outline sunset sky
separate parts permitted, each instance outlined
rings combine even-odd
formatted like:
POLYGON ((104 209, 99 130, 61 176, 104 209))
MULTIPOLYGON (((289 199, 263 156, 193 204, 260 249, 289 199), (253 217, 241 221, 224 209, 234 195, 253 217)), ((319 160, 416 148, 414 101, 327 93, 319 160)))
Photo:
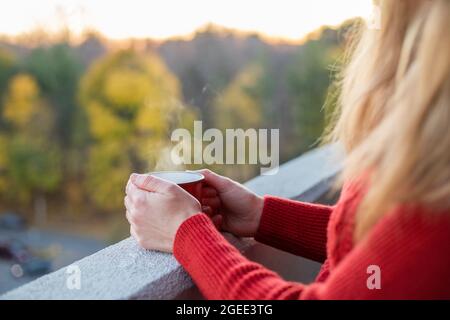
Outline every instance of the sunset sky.
POLYGON ((55 31, 67 25, 76 35, 86 29, 96 29, 108 37, 118 39, 132 37, 142 37, 163 38, 186 35, 203 25, 211 23, 246 31, 255 31, 273 37, 292 39, 299 39, 309 32, 324 24, 335 25, 349 18, 357 16, 368 17, 372 9, 371 0, 227 0, 223 1, 211 0, 128 0, 124 1, 110 0, 0 0, 0 34, 15 35, 38 28, 55 31))

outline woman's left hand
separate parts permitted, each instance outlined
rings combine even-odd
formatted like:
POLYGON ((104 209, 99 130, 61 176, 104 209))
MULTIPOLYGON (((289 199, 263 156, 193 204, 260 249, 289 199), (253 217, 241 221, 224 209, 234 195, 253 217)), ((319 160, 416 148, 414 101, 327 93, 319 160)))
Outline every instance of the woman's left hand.
POLYGON ((146 174, 132 174, 127 184, 125 200, 126 216, 131 226, 130 233, 143 248, 169 252, 173 252, 173 245, 176 233, 179 227, 185 220, 194 215, 201 212, 202 208, 198 200, 174 183, 146 174))

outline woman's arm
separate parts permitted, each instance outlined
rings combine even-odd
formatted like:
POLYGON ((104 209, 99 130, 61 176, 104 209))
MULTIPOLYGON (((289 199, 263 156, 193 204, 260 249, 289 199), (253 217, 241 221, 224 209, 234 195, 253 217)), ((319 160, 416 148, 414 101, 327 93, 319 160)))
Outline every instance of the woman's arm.
POLYGON ((327 227, 333 207, 323 205, 299 202, 271 196, 265 196, 263 210, 258 230, 255 236, 256 240, 266 244, 291 253, 320 262, 325 261, 326 257, 327 227))
POLYGON ((220 221, 221 230, 233 233, 239 237, 254 237, 259 241, 274 247, 321 262, 326 259, 326 231, 332 207, 305 203, 267 196, 263 199, 255 194, 244 186, 226 177, 221 176, 208 170, 199 171, 205 176, 206 184, 203 190, 202 205, 210 206, 213 210, 203 208, 205 213, 209 214, 215 222, 220 221))
POLYGON ((207 216, 203 214, 197 214, 184 222, 179 228, 175 238, 174 251, 175 256, 191 276, 205 297, 209 299, 397 299, 450 298, 450 278, 447 273, 450 268, 449 248, 450 240, 449 223, 426 223, 417 215, 396 215, 383 219, 363 242, 356 246, 340 264, 334 268, 325 282, 307 285, 285 281, 275 273, 254 262, 249 261, 230 245, 216 229, 207 216), (371 276, 378 270, 379 282, 371 276))

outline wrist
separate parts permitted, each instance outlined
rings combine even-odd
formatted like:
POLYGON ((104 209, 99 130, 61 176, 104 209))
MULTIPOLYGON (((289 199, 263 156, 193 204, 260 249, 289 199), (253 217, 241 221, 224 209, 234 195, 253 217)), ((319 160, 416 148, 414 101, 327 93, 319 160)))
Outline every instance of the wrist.
POLYGON ((193 198, 196 201, 187 202, 180 211, 179 218, 180 225, 186 220, 193 216, 197 214, 202 213, 202 207, 199 201, 193 198))
POLYGON ((255 235, 259 227, 263 210, 264 204, 264 198, 260 196, 255 195, 253 207, 254 209, 252 216, 253 217, 252 226, 253 235, 255 235))

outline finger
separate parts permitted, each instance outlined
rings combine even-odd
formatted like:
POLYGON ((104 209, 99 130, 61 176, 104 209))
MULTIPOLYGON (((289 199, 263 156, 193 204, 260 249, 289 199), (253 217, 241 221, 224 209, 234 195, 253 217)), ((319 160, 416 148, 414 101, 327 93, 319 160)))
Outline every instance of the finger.
POLYGON ((128 195, 124 197, 124 205, 127 210, 132 208, 132 206, 131 201, 129 196, 128 195))
POLYGON ((129 210, 126 210, 126 218, 127 220, 130 224, 130 226, 132 222, 131 219, 131 214, 129 210))
POLYGON ((211 207, 212 208, 219 208, 221 206, 221 202, 219 198, 217 197, 213 198, 202 198, 201 203, 202 205, 211 207))
POLYGON ((128 179, 125 190, 125 193, 128 194, 129 192, 130 185, 131 183, 131 179, 128 179))
POLYGON ((207 184, 215 188, 219 193, 225 192, 230 189, 229 188, 232 181, 228 178, 217 174, 208 169, 202 169, 195 172, 201 173, 204 177, 207 184))
POLYGON ((125 204, 126 211, 130 213, 135 211, 135 206, 131 200, 130 196, 126 196, 124 200, 124 204, 125 204))
POLYGON ((130 183, 128 187, 127 194, 127 196, 131 203, 136 200, 139 196, 141 196, 146 193, 148 193, 148 191, 140 189, 140 188, 133 183, 130 183))
POLYGON ((203 213, 208 214, 206 215, 211 216, 213 211, 212 211, 211 207, 207 206, 202 206, 202 209, 203 213))
POLYGON ((179 186, 169 181, 153 176, 149 174, 132 174, 131 179, 132 183, 140 189, 151 192, 163 193, 167 193, 179 186))
POLYGON ((217 196, 217 190, 211 187, 207 186, 202 188, 202 196, 206 198, 209 197, 213 197, 217 196))

